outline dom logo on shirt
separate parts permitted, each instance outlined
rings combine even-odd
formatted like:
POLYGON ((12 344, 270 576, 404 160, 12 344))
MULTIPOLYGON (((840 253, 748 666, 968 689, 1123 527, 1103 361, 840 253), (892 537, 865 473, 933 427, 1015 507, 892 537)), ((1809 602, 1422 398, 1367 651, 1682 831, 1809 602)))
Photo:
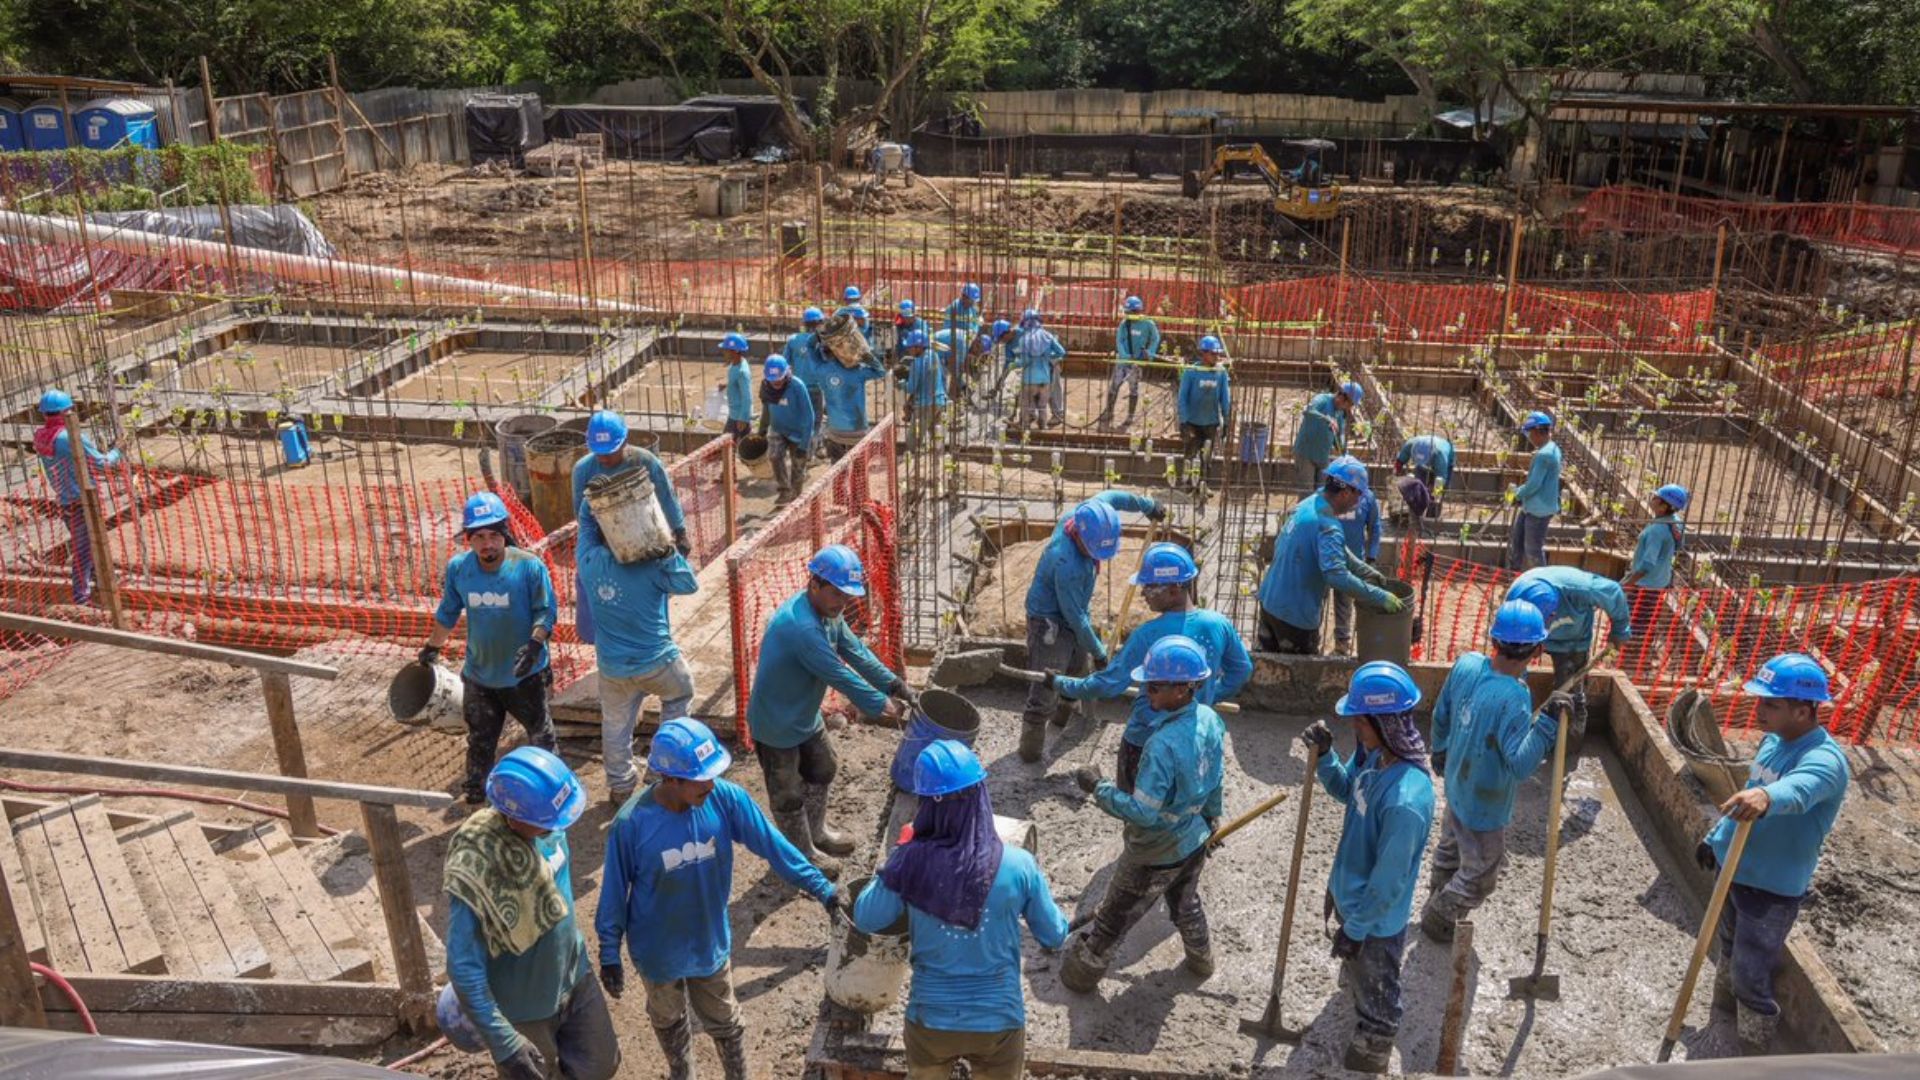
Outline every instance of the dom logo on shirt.
POLYGON ((716 857, 716 840, 711 838, 702 842, 689 841, 676 848, 665 849, 661 853, 664 869, 669 873, 686 866, 710 860, 716 857))
POLYGON ((511 607, 511 598, 509 594, 501 592, 477 591, 468 593, 467 602, 469 608, 497 608, 504 609, 511 607))

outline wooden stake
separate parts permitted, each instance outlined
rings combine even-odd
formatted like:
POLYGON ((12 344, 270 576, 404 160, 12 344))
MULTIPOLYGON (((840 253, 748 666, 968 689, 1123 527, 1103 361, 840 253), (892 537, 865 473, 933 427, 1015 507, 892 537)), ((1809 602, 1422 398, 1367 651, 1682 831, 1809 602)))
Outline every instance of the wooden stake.
POLYGON ((1443 1017, 1440 1041, 1434 1072, 1443 1076, 1457 1075, 1459 1055, 1467 1018, 1467 1002, 1472 953, 1473 927, 1471 920, 1462 920, 1456 923, 1451 955, 1451 988, 1443 1017))
POLYGON ((1297 1038, 1305 1032, 1287 1028, 1284 1022, 1284 985, 1289 947, 1309 822, 1308 817, 1321 754, 1316 750, 1309 755, 1297 815, 1295 836, 1275 963, 1269 996, 1263 1015, 1255 1024, 1261 1033, 1277 1038, 1292 1037, 1297 1038))
POLYGON ((361 803, 361 809, 383 913, 392 949, 393 973, 402 993, 401 1019, 415 1034, 423 1034, 436 1027, 433 1017, 434 995, 432 978, 416 912, 411 879, 394 807, 389 804, 361 803))
POLYGON ((84 436, 81 430, 78 408, 70 412, 67 427, 70 457, 89 533, 89 555, 95 571, 95 585, 115 627, 121 630, 129 630, 129 623, 120 594, 96 487, 84 449, 84 436))
MULTIPOLYGON (((281 775, 305 779, 308 775, 302 742, 296 722, 289 678, 286 673, 262 670, 259 674, 271 733, 281 775)), ((308 794, 288 794, 286 799, 291 830, 295 838, 320 838, 314 799, 308 794)))
POLYGON ((30 964, 30 955, 19 924, 15 903, 32 903, 31 897, 15 898, 4 876, 0 874, 0 1026, 46 1028, 47 1020, 30 964))
POLYGON ((343 179, 350 179, 353 174, 352 162, 344 120, 346 109, 346 97, 340 82, 336 57, 333 51, 328 51, 329 79, 335 108, 334 127, 341 155, 343 179))
POLYGON ((1501 324, 1498 331, 1501 340, 1510 331, 1517 288, 1517 276, 1524 230, 1524 221, 1520 210, 1514 213, 1513 226, 1506 279, 1506 290, 1503 302, 1501 324))

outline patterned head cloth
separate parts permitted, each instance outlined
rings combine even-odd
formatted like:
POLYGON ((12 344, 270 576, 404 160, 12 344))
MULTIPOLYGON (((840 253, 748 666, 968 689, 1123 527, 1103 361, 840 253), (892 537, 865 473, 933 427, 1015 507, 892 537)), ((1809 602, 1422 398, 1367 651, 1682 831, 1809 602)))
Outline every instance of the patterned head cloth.
POLYGON ((1390 714, 1376 714, 1363 718, 1372 721, 1387 749, 1399 758, 1413 764, 1425 771, 1430 771, 1428 749, 1415 721, 1413 712, 1409 711, 1390 714))

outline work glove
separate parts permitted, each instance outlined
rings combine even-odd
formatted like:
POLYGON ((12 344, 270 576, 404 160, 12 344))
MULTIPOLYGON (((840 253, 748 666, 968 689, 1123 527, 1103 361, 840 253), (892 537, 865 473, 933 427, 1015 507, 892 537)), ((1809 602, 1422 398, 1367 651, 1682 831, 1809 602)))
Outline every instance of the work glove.
POLYGON ((1301 738, 1306 743, 1319 755, 1324 755, 1332 751, 1333 737, 1331 732, 1324 720, 1317 720, 1302 732, 1301 738))
POLYGON ((1102 778, 1098 769, 1091 765, 1083 765, 1075 769, 1072 775, 1075 782, 1084 793, 1093 794, 1096 790, 1102 778))
POLYGON ((836 887, 833 892, 822 902, 830 922, 834 922, 841 919, 851 920, 854 900, 848 890, 843 887, 836 887))
POLYGON ((420 649, 416 658, 418 665, 432 667, 441 654, 441 647, 432 645, 427 645, 420 649))
POLYGON ((1441 775, 1445 774, 1448 754, 1446 750, 1436 750, 1429 756, 1434 774, 1441 775))
POLYGON ((920 708, 919 695, 908 686, 904 680, 896 679, 890 687, 888 693, 892 697, 904 703, 916 711, 920 708))
POLYGON ((1397 595, 1388 592, 1381 606, 1382 611, 1388 614, 1398 614, 1406 610, 1407 600, 1397 595))
POLYGON ((1698 844, 1694 853, 1695 860, 1701 869, 1709 873, 1718 873, 1719 865, 1716 854, 1708 841, 1703 838, 1698 844))
POLYGON ((1349 937, 1342 929, 1335 932, 1331 950, 1332 957, 1344 961, 1357 958, 1360 952, 1362 943, 1349 937))
POLYGON ((1046 669, 1041 672, 1041 684, 1049 690, 1059 690, 1057 683, 1061 673, 1050 669, 1046 669))
POLYGON ((1431 490, 1433 497, 1437 500, 1443 495, 1446 489, 1446 485, 1445 481, 1436 481, 1431 490))
POLYGON ((1095 670, 1103 669, 1109 664, 1111 659, 1109 654, 1103 649, 1099 652, 1092 655, 1092 665, 1095 670))
POLYGON ((1575 704, 1570 694, 1564 691, 1556 691, 1550 694, 1543 708, 1545 714, 1553 717, 1557 720, 1563 718, 1569 719, 1573 716, 1575 704))
POLYGON ((1155 522, 1163 521, 1167 515, 1166 507, 1157 501, 1144 512, 1144 516, 1150 521, 1155 522))
POLYGON ((1509 487, 1504 494, 1504 502, 1508 505, 1512 505, 1518 502, 1517 488, 1513 487, 1509 487))
POLYGON ((547 1066, 544 1057, 530 1041, 525 1041, 508 1057, 496 1063, 499 1075, 504 1080, 547 1080, 547 1066))
POLYGON ((530 639, 516 651, 514 656, 513 677, 517 680, 525 679, 535 671, 544 650, 543 643, 530 639))
POLYGON ((599 976, 602 987, 608 996, 617 999, 621 998, 624 992, 625 984, 623 967, 617 963, 600 965, 599 976))
POLYGON ((686 557, 692 554, 692 546, 685 528, 673 531, 673 539, 674 547, 681 556, 686 557))

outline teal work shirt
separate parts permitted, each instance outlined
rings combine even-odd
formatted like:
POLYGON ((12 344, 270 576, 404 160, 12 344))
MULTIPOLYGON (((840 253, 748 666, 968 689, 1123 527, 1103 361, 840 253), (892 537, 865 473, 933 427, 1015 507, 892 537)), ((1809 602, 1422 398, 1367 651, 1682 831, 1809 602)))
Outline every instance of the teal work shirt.
POLYGON ((753 402, 754 396, 751 364, 744 358, 727 367, 726 393, 729 422, 751 423, 754 418, 753 402))
POLYGON ((1329 589, 1336 589, 1377 606, 1384 605, 1387 593, 1357 576, 1362 572, 1372 572, 1347 546, 1345 531, 1323 493, 1317 493, 1300 502, 1276 539, 1274 558, 1261 583, 1258 599, 1266 613, 1291 626, 1312 630, 1320 627, 1324 603, 1329 589))
POLYGON ((1121 360, 1150 361, 1156 359, 1161 342, 1161 333, 1155 321, 1143 315, 1131 315, 1123 318, 1116 328, 1116 354, 1121 360))
POLYGON ((1398 935, 1406 928, 1436 805, 1432 779, 1425 770, 1401 760, 1382 770, 1380 752, 1366 753, 1357 749, 1351 759, 1343 760, 1335 752, 1322 755, 1317 774, 1327 792, 1347 808, 1328 885, 1343 922, 1343 934, 1355 941, 1398 935))
MULTIPOLYGON (((1057 524, 1037 564, 1026 598, 1026 613, 1029 617, 1044 618, 1062 624, 1074 634, 1082 650, 1103 664, 1107 654, 1091 618, 1091 600, 1100 563, 1084 553, 1065 528, 1069 513, 1057 524)), ((1125 491, 1107 490, 1092 497, 1111 506, 1118 511, 1150 512, 1158 505, 1152 498, 1125 491)))
MULTIPOLYGON (((1767 812, 1754 822, 1734 882, 1789 898, 1805 895, 1811 883, 1825 839, 1833 828, 1850 782, 1850 768, 1843 750, 1824 727, 1818 727, 1790 742, 1770 733, 1763 739, 1755 755, 1746 788, 1764 787, 1771 801, 1767 812)), ((1722 816, 1706 839, 1723 864, 1737 823, 1722 816)))
POLYGON ((1419 435, 1404 442, 1395 456, 1398 464, 1430 469, 1435 481, 1443 485, 1450 481, 1455 455, 1454 447, 1450 440, 1436 435, 1419 435))
POLYGON ((1548 637, 1544 649, 1550 653, 1568 653, 1588 650, 1592 646, 1596 611, 1604 611, 1610 620, 1609 637, 1615 644, 1631 640, 1630 607, 1623 588, 1616 581, 1570 566, 1554 565, 1534 568, 1520 575, 1509 589, 1506 599, 1518 599, 1524 582, 1539 580, 1553 586, 1559 598, 1555 614, 1547 621, 1548 637))
POLYGON ((910 366, 904 389, 910 402, 919 407, 942 407, 949 404, 946 389, 946 365, 941 355, 932 350, 928 350, 916 357, 910 358, 910 366))
POLYGON ((1214 709, 1196 702, 1172 713, 1155 713, 1149 718, 1153 729, 1144 745, 1134 789, 1128 794, 1110 780, 1102 780, 1093 794, 1098 807, 1126 823, 1123 832, 1127 858, 1147 866, 1167 866, 1181 862, 1206 843, 1223 808, 1224 726, 1214 709))
POLYGON ((1181 423, 1205 427, 1217 426, 1224 423, 1231 406, 1230 378, 1226 369, 1218 366, 1189 366, 1182 371, 1177 397, 1177 415, 1181 423))
POLYGON ((530 842, 537 855, 546 861, 567 907, 567 914, 523 953, 489 956, 478 915, 463 901, 450 895, 446 947, 449 980, 496 1062, 510 1056, 524 1040, 512 1025, 543 1020, 556 1016, 581 980, 592 976, 588 947, 576 924, 570 869, 570 849, 564 832, 556 832, 530 842))
POLYGON ((1468 652, 1453 665, 1435 701, 1432 719, 1433 747, 1447 754, 1445 777, 1449 810, 1467 828, 1480 833, 1504 828, 1510 823, 1518 786, 1536 771, 1556 740, 1557 724, 1545 715, 1534 716, 1529 689, 1521 679, 1494 671, 1490 657, 1478 652, 1468 652))
MULTIPOLYGON (((1237 630, 1225 616, 1205 608, 1165 612, 1133 629, 1117 655, 1103 669, 1083 678, 1061 677, 1056 680, 1057 692, 1070 699, 1107 700, 1122 696, 1132 684, 1131 672, 1143 662, 1152 643, 1174 634, 1189 637, 1201 646, 1213 674, 1195 695, 1198 702, 1209 705, 1231 698, 1245 685, 1253 672, 1250 656, 1237 630)), ((1153 711, 1144 693, 1134 697, 1123 738, 1133 746, 1143 746, 1154 728, 1153 711)))
POLYGON ((1333 456, 1344 449, 1347 440, 1348 414, 1338 408, 1331 393, 1321 393, 1314 396, 1302 412, 1293 447, 1296 459, 1311 462, 1323 470, 1333 456))
POLYGON ((818 377, 820 364, 837 362, 825 358, 816 333, 802 330, 788 336, 782 356, 789 362, 791 375, 812 385, 818 377))
POLYGON ((1550 441, 1532 452, 1527 478, 1514 492, 1522 511, 1536 517, 1553 516, 1561 511, 1561 480, 1563 465, 1562 451, 1557 443, 1550 441))
POLYGON ((870 425, 867 403, 866 383, 885 376, 885 369, 876 361, 871 359, 852 369, 833 362, 822 366, 821 375, 828 429, 841 433, 863 433, 870 425))
MULTIPOLYGON (((443 595, 434 617, 439 626, 452 631, 464 611, 468 625, 463 676, 482 686, 501 690, 515 686, 521 681, 513 676, 514 655, 539 627, 551 632, 557 619, 549 569, 540 558, 519 547, 508 547, 499 569, 486 571, 471 551, 460 552, 449 560, 443 576, 443 595)), ((543 649, 532 675, 549 666, 548 650, 543 649)))
POLYGON ((655 453, 628 444, 623 449, 620 463, 610 468, 602 464, 597 455, 589 453, 577 461, 572 472, 572 496, 575 507, 580 506, 588 484, 595 478, 602 475, 615 476, 637 467, 644 467, 648 473, 655 495, 670 529, 676 533, 685 529, 685 517, 674 487, 663 464, 655 453))
POLYGON ((1037 327, 1020 334, 1012 344, 1011 353, 1015 363, 1022 369, 1023 385, 1049 385, 1054 379, 1056 365, 1067 356, 1065 348, 1053 334, 1043 328, 1037 327))
POLYGON ((654 670, 681 656, 671 632, 669 609, 672 596, 697 593, 697 577, 687 560, 675 551, 659 558, 629 563, 617 561, 604 539, 588 505, 580 504, 577 555, 583 592, 590 605, 596 631, 594 644, 599 672, 615 677, 634 677, 654 670))
POLYGON ((771 403, 763 402, 762 422, 789 442, 804 448, 811 446, 815 428, 816 418, 807 383, 795 375, 789 375, 788 387, 779 401, 771 403))
POLYGON ((769 622, 761 646, 749 698, 748 721, 753 740, 781 750, 801 745, 824 728, 819 709, 829 687, 845 695, 864 716, 879 716, 888 704, 886 690, 898 679, 851 630, 843 617, 824 621, 814 609, 804 589, 781 606, 769 622))
POLYGON ((1667 589, 1672 583, 1674 562, 1682 535, 1682 525, 1673 515, 1665 515, 1654 519, 1642 529, 1637 539, 1630 570, 1641 575, 1635 583, 1637 587, 1652 589, 1667 589))

